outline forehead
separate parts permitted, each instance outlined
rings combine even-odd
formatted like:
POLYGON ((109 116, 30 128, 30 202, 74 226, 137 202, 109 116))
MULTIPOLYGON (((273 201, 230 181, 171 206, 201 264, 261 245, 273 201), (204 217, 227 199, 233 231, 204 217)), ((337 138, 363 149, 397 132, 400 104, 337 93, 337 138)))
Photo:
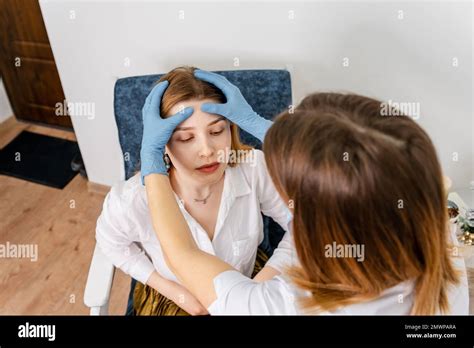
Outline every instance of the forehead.
POLYGON ((220 118, 220 115, 212 114, 201 111, 200 107, 204 103, 216 103, 216 101, 212 99, 204 99, 202 100, 191 100, 180 102, 175 105, 171 108, 170 113, 173 115, 177 113, 184 108, 189 107, 193 107, 194 111, 191 117, 190 117, 180 124, 179 127, 206 127, 210 123, 220 118))

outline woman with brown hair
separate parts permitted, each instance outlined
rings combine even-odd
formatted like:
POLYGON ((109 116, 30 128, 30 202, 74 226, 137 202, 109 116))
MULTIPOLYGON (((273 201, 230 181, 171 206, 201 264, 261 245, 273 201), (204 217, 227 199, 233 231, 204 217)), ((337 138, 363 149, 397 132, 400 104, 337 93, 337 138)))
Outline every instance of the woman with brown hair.
MULTIPOLYGON (((382 116, 380 112, 385 103, 358 95, 330 93, 316 93, 305 98, 293 113, 285 112, 278 116, 271 128, 252 111, 236 87, 221 76, 199 70, 195 76, 219 87, 226 96, 226 103, 201 105, 201 109, 222 115, 252 134, 258 134, 264 142, 264 153, 269 172, 282 199, 291 205, 293 239, 297 257, 287 267, 284 274, 262 283, 253 281, 225 262, 198 249, 190 237, 188 229, 170 196, 169 179, 158 171, 144 171, 147 195, 154 226, 170 267, 182 282, 212 314, 284 314, 307 313, 346 314, 468 314, 468 296, 464 262, 457 255, 455 241, 449 234, 446 200, 441 170, 433 144, 426 133, 411 118, 404 116, 382 116)), ((156 114, 148 113, 144 124, 145 130, 153 121, 168 125, 161 134, 150 136, 156 149, 174 126, 170 119, 163 121, 156 114)))
MULTIPOLYGON (((142 148, 142 169, 149 170, 144 164, 153 167, 159 162, 170 181, 173 192, 173 201, 177 203, 196 244, 204 252, 215 255, 249 277, 259 280, 269 279, 280 271, 291 250, 286 237, 275 251, 270 259, 258 247, 264 238, 262 213, 273 218, 287 231, 287 206, 280 198, 266 170, 263 153, 241 143, 237 126, 222 116, 201 111, 200 107, 204 102, 221 103, 226 100, 221 91, 213 85, 195 78, 193 74, 195 68, 181 67, 173 70, 162 77, 155 88, 162 91, 159 104, 148 97, 147 104, 166 119, 177 113, 183 122, 173 130, 173 134, 163 146, 163 152, 147 151, 150 147, 145 142, 142 148)), ((105 200, 102 213, 97 222, 96 236, 98 244, 115 265, 138 281, 134 291, 134 312, 138 315, 171 315, 204 314, 208 311, 180 282, 167 266, 159 243, 153 229, 145 190, 141 182, 142 175, 138 174, 128 180, 113 187, 105 200)), ((145 132, 159 133, 162 128, 158 125, 151 125, 145 132)))

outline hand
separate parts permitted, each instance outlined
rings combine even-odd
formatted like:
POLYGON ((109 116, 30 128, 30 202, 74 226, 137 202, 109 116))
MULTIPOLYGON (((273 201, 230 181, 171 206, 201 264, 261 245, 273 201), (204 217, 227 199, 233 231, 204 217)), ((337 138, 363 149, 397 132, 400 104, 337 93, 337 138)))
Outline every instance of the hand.
POLYGON ((150 276, 146 284, 153 288, 161 294, 172 301, 178 306, 188 313, 192 315, 203 315, 208 314, 207 309, 198 301, 196 297, 189 292, 185 287, 175 282, 165 278, 161 276, 158 272, 154 271, 150 276))
POLYGON ((161 118, 160 113, 160 106, 162 97, 168 85, 168 81, 163 81, 156 85, 152 90, 146 99, 145 103, 142 110, 143 124, 143 136, 140 154, 141 164, 141 171, 142 183, 144 186, 144 176, 154 173, 167 175, 167 170, 163 159, 165 147, 169 140, 173 132, 178 125, 192 115, 193 111, 193 107, 188 107, 174 115, 165 119, 161 118))
POLYGON ((257 114, 247 102, 237 87, 231 83, 224 77, 215 73, 200 70, 196 70, 193 75, 199 79, 205 81, 214 85, 222 91, 227 100, 225 104, 211 103, 205 103, 201 105, 201 110, 204 112, 218 114, 223 116, 263 142, 266 133, 273 123, 273 122, 264 118, 257 114))
POLYGON ((179 284, 172 281, 169 282, 174 283, 170 285, 172 294, 171 293, 170 299, 177 305, 189 314, 194 316, 199 315, 205 315, 209 314, 207 310, 198 300, 194 295, 189 292, 186 288, 179 284))

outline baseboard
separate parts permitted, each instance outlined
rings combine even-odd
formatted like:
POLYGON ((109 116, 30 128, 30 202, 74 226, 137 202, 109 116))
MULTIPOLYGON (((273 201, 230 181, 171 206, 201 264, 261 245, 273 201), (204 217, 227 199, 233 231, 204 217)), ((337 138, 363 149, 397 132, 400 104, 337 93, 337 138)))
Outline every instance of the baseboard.
POLYGON ((106 196, 109 191, 110 191, 111 187, 109 186, 96 183, 88 181, 87 184, 87 189, 89 193, 92 193, 104 196, 106 196))
POLYGON ((16 123, 17 122, 16 119, 14 115, 11 115, 4 118, 0 119, 0 126, 10 126, 16 123))

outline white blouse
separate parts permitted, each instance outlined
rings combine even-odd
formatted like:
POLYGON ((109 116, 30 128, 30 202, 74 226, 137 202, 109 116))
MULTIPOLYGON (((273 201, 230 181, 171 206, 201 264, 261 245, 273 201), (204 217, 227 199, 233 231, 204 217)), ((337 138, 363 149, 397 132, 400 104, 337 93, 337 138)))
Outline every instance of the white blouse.
MULTIPOLYGON (((267 264, 282 272, 284 265, 290 263, 295 256, 292 240, 287 228, 288 209, 276 190, 266 168, 263 152, 259 150, 253 150, 253 163, 241 163, 234 167, 227 167, 225 171, 224 184, 213 240, 211 241, 207 233, 202 227, 186 210, 182 202, 176 197, 180 209, 199 248, 222 259, 244 275, 250 277, 253 272, 258 245, 263 241, 263 221, 261 213, 271 217, 287 232, 267 264)), ((141 178, 139 173, 128 180, 113 186, 105 199, 102 212, 97 221, 96 240, 103 253, 118 267, 123 271, 144 284, 155 270, 165 278, 178 282, 177 278, 170 270, 165 262, 159 242, 153 228, 148 206, 145 187, 141 183, 141 178)))

